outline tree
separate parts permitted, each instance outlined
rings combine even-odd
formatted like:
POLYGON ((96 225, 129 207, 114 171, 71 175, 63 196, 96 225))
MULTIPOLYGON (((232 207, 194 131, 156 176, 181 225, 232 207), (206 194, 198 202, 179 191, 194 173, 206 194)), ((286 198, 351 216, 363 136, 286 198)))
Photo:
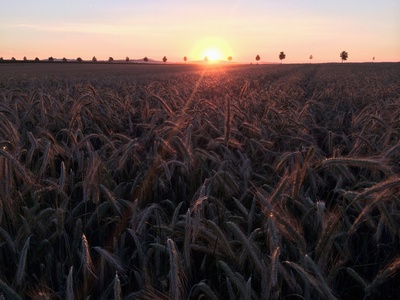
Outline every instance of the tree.
POLYGON ((39 62, 40 61, 38 57, 37 56, 34 60, 35 62, 39 62))
POLYGON ((52 56, 48 58, 48 61, 54 61, 54 58, 52 56))
POLYGON ((375 56, 373 56, 372 60, 374 63, 375 60, 375 56))
POLYGON ((187 57, 185 56, 184 55, 183 59, 186 64, 187 61, 187 57))
POLYGON ((279 58, 281 60, 281 64, 282 64, 282 60, 285 59, 286 56, 284 52, 282 51, 281 53, 280 51, 279 58))
POLYGON ((126 59, 126 62, 129 62, 130 58, 129 60, 129 57, 126 57, 125 61, 126 59))
POLYGON ((114 60, 113 57, 109 57, 108 61, 111 62, 115 61, 114 60))
POLYGON ((348 57, 348 53, 346 51, 342 51, 340 54, 341 60, 342 58, 342 64, 344 60, 345 61, 346 61, 348 57))
POLYGON ((312 59, 313 59, 313 55, 310 55, 309 58, 310 60, 310 64, 312 59))
POLYGON ((260 61, 261 57, 257 54, 256 58, 254 59, 257 61, 257 65, 259 61, 260 61))
POLYGON ((78 57, 77 60, 78 62, 82 62, 82 58, 80 57, 78 57))
POLYGON ((97 59, 94 55, 92 59, 93 62, 97 62, 97 59))
POLYGON ((146 57, 143 58, 144 62, 148 63, 146 62, 148 62, 148 58, 146 57))
POLYGON ((13 57, 12 56, 11 61, 16 61, 15 57, 13 57))
POLYGON ((67 62, 67 60, 64 56, 62 60, 63 62, 67 62))
POLYGON ((2 57, 0 57, 0 61, 4 61, 4 58, 2 57))
POLYGON ((23 59, 25 61, 27 61, 27 57, 25 55, 23 59))
POLYGON ((231 57, 233 56, 230 56, 226 59, 230 62, 231 62, 233 58, 231 57))
POLYGON ((205 56, 204 59, 207 64, 209 60, 208 56, 205 56))
POLYGON ((167 57, 165 55, 162 60, 163 60, 164 63, 168 62, 167 61, 167 57))

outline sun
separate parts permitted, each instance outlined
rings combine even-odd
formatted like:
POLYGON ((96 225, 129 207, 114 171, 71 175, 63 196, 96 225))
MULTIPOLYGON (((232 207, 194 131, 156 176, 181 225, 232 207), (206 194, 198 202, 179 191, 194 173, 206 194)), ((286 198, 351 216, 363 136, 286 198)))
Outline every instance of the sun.
POLYGON ((222 55, 220 50, 213 48, 209 48, 204 52, 204 56, 205 58, 207 57, 210 62, 214 62, 222 59, 222 55))
POLYGON ((205 60, 209 63, 217 63, 220 61, 226 60, 228 56, 233 55, 232 49, 227 42, 220 37, 205 37, 197 39, 189 55, 200 62, 205 60))

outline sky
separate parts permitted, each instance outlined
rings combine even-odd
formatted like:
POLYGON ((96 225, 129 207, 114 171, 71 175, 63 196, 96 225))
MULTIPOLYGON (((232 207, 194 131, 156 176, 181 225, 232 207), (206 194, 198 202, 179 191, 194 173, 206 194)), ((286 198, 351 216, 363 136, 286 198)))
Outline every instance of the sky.
POLYGON ((0 57, 21 59, 25 56, 29 59, 49 57, 75 59, 79 57, 89 61, 94 55, 99 61, 111 57, 115 59, 137 59, 145 57, 160 61, 165 55, 169 62, 182 62, 185 55, 189 61, 204 60, 205 56, 225 60, 231 55, 234 62, 255 62, 255 55, 260 55, 262 63, 279 63, 279 54, 282 50, 286 55, 285 63, 298 63, 309 62, 309 57, 313 54, 313 62, 340 62, 340 51, 348 51, 348 62, 370 62, 374 56, 376 62, 400 61, 400 0, 338 0, 334 1, 308 0, 204 0, 200 1, 168 0, 56 0, 0 0, 0 57))

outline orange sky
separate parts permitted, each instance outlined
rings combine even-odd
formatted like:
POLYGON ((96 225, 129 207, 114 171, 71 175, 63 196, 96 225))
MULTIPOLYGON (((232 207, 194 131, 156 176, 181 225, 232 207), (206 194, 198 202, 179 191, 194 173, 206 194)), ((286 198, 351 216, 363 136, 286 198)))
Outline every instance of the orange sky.
POLYGON ((187 56, 189 60, 203 60, 211 48, 225 60, 231 55, 236 62, 252 62, 258 53, 262 62, 279 62, 278 53, 283 50, 286 54, 285 63, 307 62, 311 53, 314 57, 313 62, 340 62, 339 52, 345 50, 349 53, 349 62, 371 61, 375 55, 377 61, 400 61, 400 1, 342 1, 284 1, 239 0, 233 1, 177 1, 129 1, 125 0, 105 1, 49 0, 32 0, 20 1, 2 0, 0 14, 0 55, 6 59, 13 57, 21 60, 23 56, 45 59, 50 56, 57 58, 67 57, 73 59, 79 56, 88 60, 95 56, 99 59, 108 59, 111 55, 115 59, 123 59, 128 55, 131 59, 147 57, 160 61, 165 54, 169 61, 182 61, 183 56, 187 56))

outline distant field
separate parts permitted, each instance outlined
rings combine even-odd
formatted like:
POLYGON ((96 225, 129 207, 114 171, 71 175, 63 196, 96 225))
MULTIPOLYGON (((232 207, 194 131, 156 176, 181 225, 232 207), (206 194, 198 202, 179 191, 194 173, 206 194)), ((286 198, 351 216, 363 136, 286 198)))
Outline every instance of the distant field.
POLYGON ((43 75, 77 75, 90 74, 95 76, 109 74, 118 75, 125 75, 129 74, 134 75, 144 75, 165 73, 178 72, 197 71, 206 67, 210 69, 231 68, 243 65, 232 64, 230 65, 215 65, 211 64, 206 66, 199 64, 165 64, 143 63, 138 64, 130 63, 104 63, 82 62, 83 63, 72 62, 62 63, 64 62, 49 63, 51 62, 31 63, 20 62, 18 63, 0 63, 0 73, 7 76, 28 74, 43 75))
POLYGON ((185 299, 397 299, 400 271, 400 63, 356 64, 248 65, 170 65, 26 63, 12 64, 1 63, 0 68, 0 293, 7 299, 185 299))

